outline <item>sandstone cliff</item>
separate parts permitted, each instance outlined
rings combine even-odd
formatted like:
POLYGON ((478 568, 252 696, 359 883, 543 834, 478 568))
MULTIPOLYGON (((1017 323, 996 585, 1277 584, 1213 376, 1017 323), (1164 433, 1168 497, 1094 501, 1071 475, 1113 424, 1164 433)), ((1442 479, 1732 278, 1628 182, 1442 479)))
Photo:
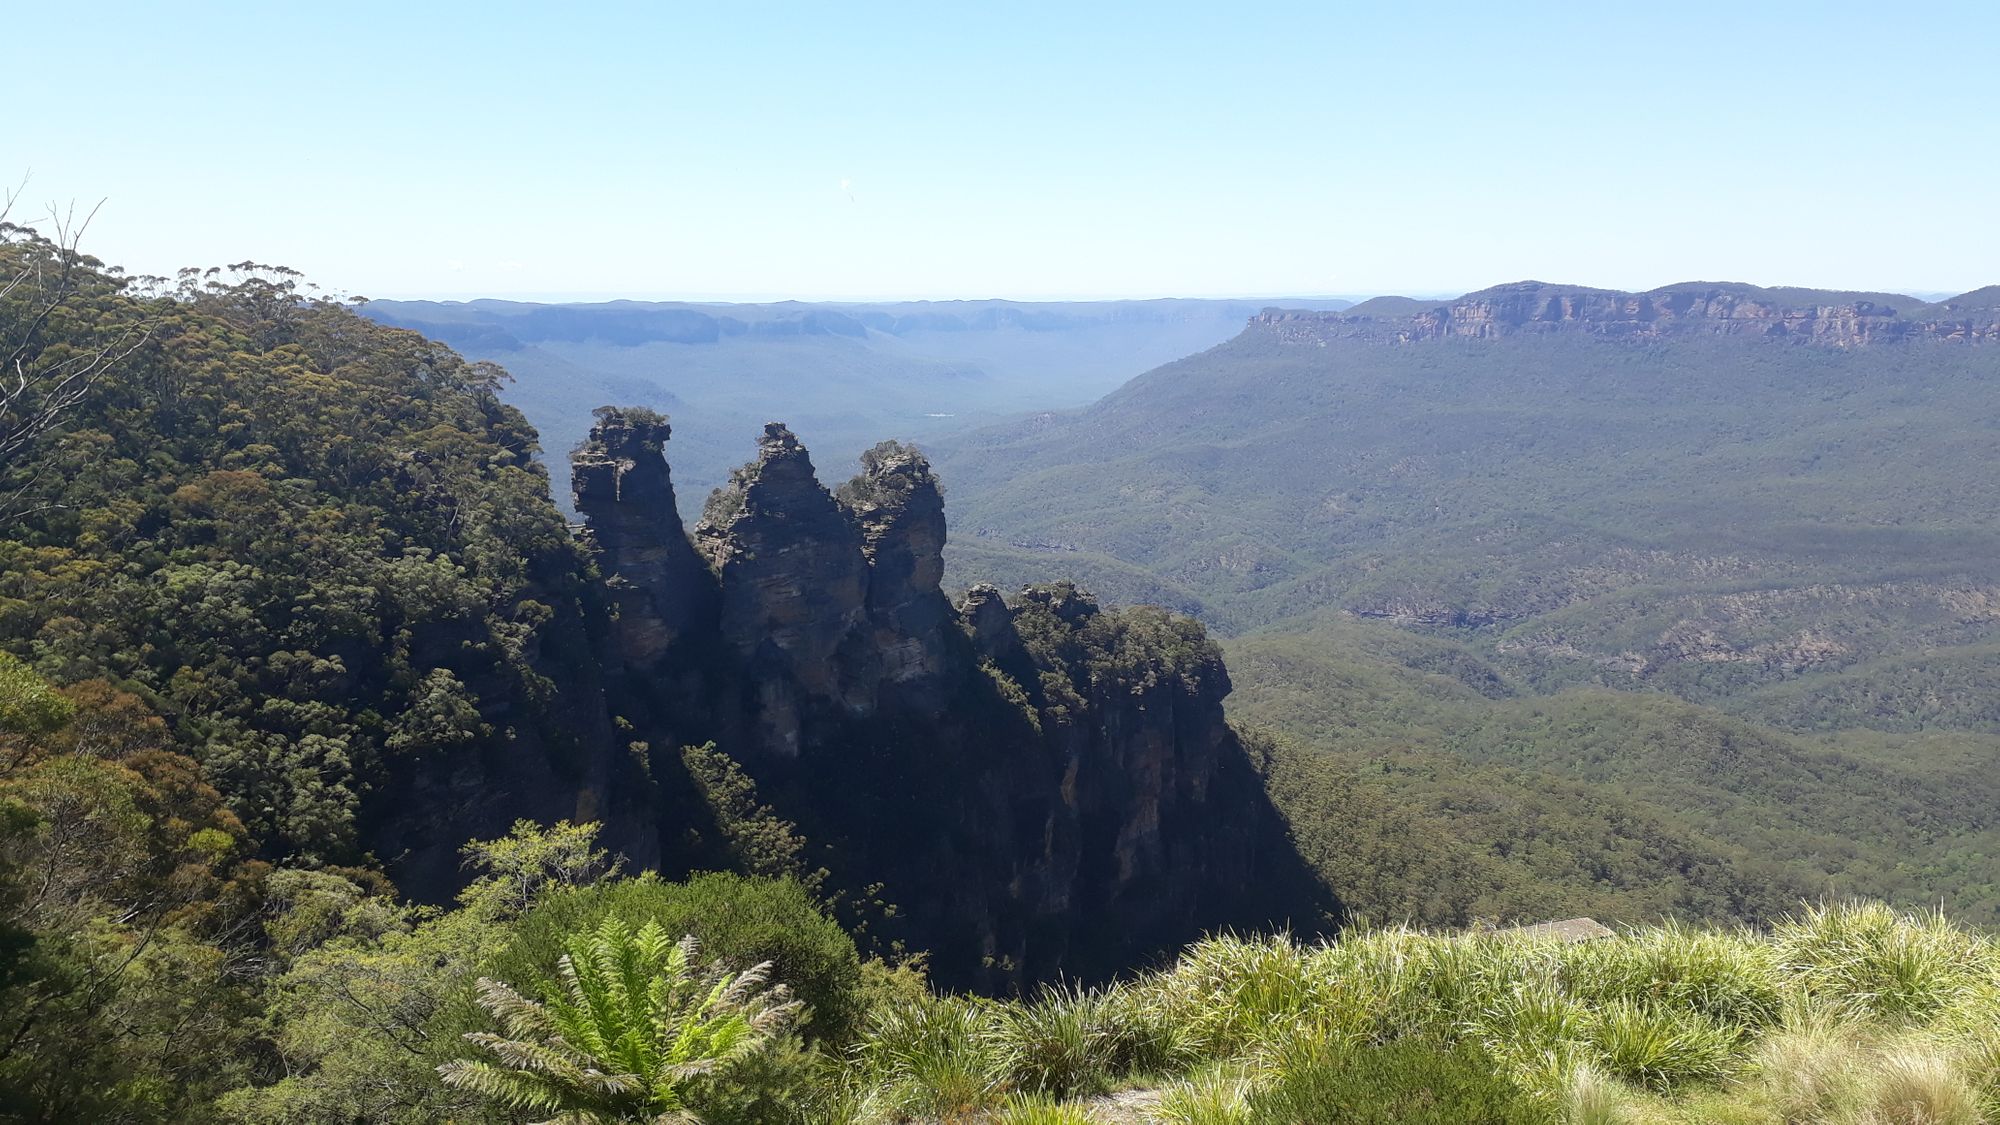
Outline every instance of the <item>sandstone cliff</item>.
POLYGON ((618 610, 615 638, 625 663, 642 667, 662 657, 675 640, 708 627, 715 613, 715 586, 689 541, 673 503, 673 488, 663 449, 672 432, 666 419, 647 411, 601 411, 587 441, 571 455, 572 485, 577 509, 588 521, 588 541, 599 552, 618 610))
POLYGON ((1608 337, 1642 338, 1675 335, 1746 335, 1844 347, 1916 339, 2000 343, 2000 312, 1978 292, 1933 305, 1883 294, 1870 295, 1763 289, 1741 285, 1680 283, 1640 294, 1527 281, 1492 287, 1449 302, 1426 304, 1399 298, 1379 298, 1342 313, 1269 309, 1252 319, 1252 327, 1273 331, 1286 342, 1310 343, 1336 339, 1360 339, 1397 343, 1446 338, 1490 339, 1523 334, 1566 332, 1608 337))
POLYGON ((606 410, 595 438, 576 454, 578 500, 607 582, 620 592, 614 705, 649 752, 659 794, 664 864, 702 862, 675 846, 703 829, 673 749, 712 740, 754 776, 763 797, 821 849, 815 855, 851 890, 875 884, 899 907, 895 936, 931 951, 944 981, 997 988, 1060 975, 1101 976, 1220 925, 1322 924, 1336 906, 1300 862, 1220 704, 1230 687, 1217 650, 1197 623, 1154 610, 1106 611, 1069 585, 1025 590, 1011 605, 992 588, 976 588, 955 608, 940 589, 945 529, 941 488, 921 453, 890 442, 868 453, 861 474, 832 493, 818 482, 808 452, 782 424, 767 427, 756 459, 713 496, 686 552, 707 562, 691 576, 678 546, 660 541, 674 499, 661 451, 667 428, 606 410), (633 461, 605 491, 605 459, 633 461), (714 604, 706 620, 678 607, 714 604))

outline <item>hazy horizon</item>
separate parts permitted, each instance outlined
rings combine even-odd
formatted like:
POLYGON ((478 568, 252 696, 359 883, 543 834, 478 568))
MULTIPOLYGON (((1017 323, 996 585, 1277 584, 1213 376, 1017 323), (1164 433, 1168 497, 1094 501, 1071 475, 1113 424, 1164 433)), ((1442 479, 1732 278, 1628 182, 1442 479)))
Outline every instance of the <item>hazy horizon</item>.
POLYGON ((1987 195, 2000 170, 1990 138, 1992 7, 1956 2, 1901 20, 1861 3, 1731 12, 1726 20, 1661 20, 1649 12, 1432 6, 1419 21, 1397 10, 1298 5, 1243 14, 1190 5, 1136 11, 1067 7, 1008 12, 797 6, 759 13, 617 4, 582 9, 358 4, 326 13, 223 4, 192 10, 108 4, 81 49, 66 11, 25 8, 9 26, 24 49, 0 85, 35 106, 0 147, 0 184, 28 179, 22 206, 107 200, 86 248, 137 273, 250 259, 290 265, 330 291, 400 299, 1084 299, 1458 293, 1525 277, 1636 291, 1695 278, 1802 287, 1957 293, 1992 283, 2000 236, 1987 195), (113 81, 76 82, 77 50, 113 81))

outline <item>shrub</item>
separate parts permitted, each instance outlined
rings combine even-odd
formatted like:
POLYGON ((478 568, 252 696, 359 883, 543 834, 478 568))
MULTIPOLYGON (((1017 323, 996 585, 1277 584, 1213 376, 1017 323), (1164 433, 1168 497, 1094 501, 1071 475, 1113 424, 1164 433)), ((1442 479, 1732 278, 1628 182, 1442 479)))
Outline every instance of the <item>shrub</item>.
POLYGON ((1516 1125, 1543 1120, 1543 1116, 1486 1055, 1470 1047, 1448 1048, 1420 1040, 1403 1041, 1341 1053, 1326 1053, 1287 1067, 1248 1097, 1250 1125, 1335 1125, 1394 1122, 1404 1125, 1516 1125))
POLYGON ((1621 999, 1602 1006, 1590 1019, 1589 1042, 1596 1048, 1611 1073, 1648 1087, 1664 1090, 1689 1082, 1717 1082, 1728 1074, 1741 1039, 1737 1030, 1688 1009, 1621 999))
POLYGON ((813 1039, 843 1042, 851 1038, 861 1018, 860 961, 852 939, 821 912, 807 892, 794 881, 709 873, 677 884, 648 875, 551 893, 519 921, 512 942, 481 971, 491 978, 518 981, 553 978, 566 935, 595 929, 608 918, 636 927, 652 921, 671 934, 693 934, 710 955, 733 964, 772 963, 771 979, 785 985, 809 1009, 802 1029, 813 1039))
POLYGON ((1050 988, 1035 1003, 1008 1006, 995 1026, 995 1047, 1013 1085, 1018 1089, 1060 1098, 1101 1092, 1107 1086, 1114 1055, 1107 1006, 1101 993, 1082 989, 1050 988))
POLYGON ((987 1004, 943 996, 876 1013, 863 1045, 862 1055, 877 1081, 887 1088, 886 1098, 897 1108, 909 1114, 947 1118, 987 1108, 998 1100, 1006 1086, 1005 1064, 996 1046, 996 1021, 987 1004))
POLYGON ((474 1093, 511 1110, 554 1114, 566 1122, 608 1122, 667 1117, 686 1111, 689 1087, 763 1050, 797 1012, 782 986, 766 987, 767 964, 732 973, 717 964, 704 970, 695 938, 675 941, 655 922, 635 931, 613 916, 593 932, 570 935, 558 963, 559 984, 545 1004, 530 1000, 503 982, 481 978, 478 1001, 499 1021, 506 1034, 474 1032, 464 1038, 494 1056, 498 1064, 459 1058, 437 1067, 446 1084, 474 1093))

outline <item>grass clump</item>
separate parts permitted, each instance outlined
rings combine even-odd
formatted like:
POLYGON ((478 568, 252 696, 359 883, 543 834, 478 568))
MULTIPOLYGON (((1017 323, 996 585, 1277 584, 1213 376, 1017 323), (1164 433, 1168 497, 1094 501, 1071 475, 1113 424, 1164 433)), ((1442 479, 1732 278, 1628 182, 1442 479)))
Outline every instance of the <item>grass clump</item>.
POLYGON ((1954 925, 1940 914, 1903 915, 1880 903, 1848 903, 1813 907, 1780 925, 1774 937, 1775 953, 1800 987, 1827 1002, 1861 1008, 1868 1015, 1905 1022, 1922 1020, 1964 1001, 1980 983, 1979 967, 1991 964, 1991 946, 1954 925))
POLYGON ((1085 1107, 1060 1101, 1041 1095, 1017 1095, 1010 1098, 989 1116, 991 1125, 1095 1125, 1095 1120, 1085 1107))
POLYGON ((1866 903, 1814 907, 1769 933, 1663 925, 1580 945, 1487 933, 1435 934, 1400 928, 1351 931, 1332 943, 1300 944, 1287 937, 1218 936, 1193 944, 1169 967, 1105 988, 1053 987, 1026 1001, 1000 1002, 897 994, 884 999, 854 1051, 854 1113, 828 1114, 827 1121, 1066 1122, 1088 1120, 1085 1099, 1127 1085, 1159 1089, 1156 1118, 1167 1125, 1295 1125, 1348 1122, 1558 1123, 1572 1125, 1960 1125, 2000 1121, 2000 963, 1991 940, 1932 915, 1908 916, 1866 903))
POLYGON ((1247 1125, 1304 1125, 1310 1123, 1400 1122, 1409 1125, 1513 1125, 1544 1120, 1544 1116, 1484 1053, 1468 1043, 1454 1047, 1418 1040, 1403 1040, 1388 1044, 1343 1051, 1325 1051, 1293 1060, 1248 1097, 1247 1125))
POLYGON ((997 1043, 995 1014, 989 1005, 951 997, 937 997, 879 1013, 863 1046, 863 1059, 880 1087, 883 1102, 906 1114, 945 1119, 960 1117, 996 1104, 1007 1090, 1005 1069, 997 1043))
POLYGON ((1869 1125, 1980 1125, 1985 1120, 1979 1104, 1979 1096, 1946 1052, 1917 1045, 1905 1045, 1889 1049, 1878 1061, 1867 1090, 1862 1121, 1869 1125))
POLYGON ((1250 1096, 1253 1084, 1249 1075, 1239 1068, 1214 1066, 1197 1076, 1169 1087, 1162 1096, 1155 1114, 1167 1125, 1247 1125, 1250 1120, 1250 1096))
POLYGON ((1690 1083, 1717 1083, 1731 1072, 1742 1030, 1709 1018, 1696 1010, 1659 1003, 1643 1004, 1620 998, 1590 1013, 1588 1040, 1610 1072, 1635 1084, 1662 1091, 1690 1083))
POLYGON ((1015 1088, 1061 1098, 1099 1093, 1108 1086, 1114 1061, 1114 1039, 1109 1008, 1102 993, 1083 989, 1050 988, 1035 1002, 1007 1007, 994 1026, 993 1043, 1001 1065, 1015 1088))

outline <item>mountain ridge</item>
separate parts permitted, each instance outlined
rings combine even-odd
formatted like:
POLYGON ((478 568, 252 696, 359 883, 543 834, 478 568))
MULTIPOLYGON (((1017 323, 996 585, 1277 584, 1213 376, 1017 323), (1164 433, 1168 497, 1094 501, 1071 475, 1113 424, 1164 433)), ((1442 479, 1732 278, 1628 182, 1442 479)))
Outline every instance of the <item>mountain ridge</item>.
POLYGON ((1292 343, 1320 343, 1337 337, 1404 343, 1448 337, 1489 339, 1529 332, 1580 330, 1615 336, 1655 337, 1680 333, 1755 334, 1846 346, 1892 339, 1923 337, 1981 342, 2000 341, 2000 285, 1931 303, 1901 294, 1765 287, 1733 282, 1681 282, 1636 292, 1527 280, 1486 287, 1445 302, 1425 302, 1399 297, 1379 297, 1344 310, 1295 311, 1273 305, 1251 318, 1250 327, 1271 326, 1292 343))

